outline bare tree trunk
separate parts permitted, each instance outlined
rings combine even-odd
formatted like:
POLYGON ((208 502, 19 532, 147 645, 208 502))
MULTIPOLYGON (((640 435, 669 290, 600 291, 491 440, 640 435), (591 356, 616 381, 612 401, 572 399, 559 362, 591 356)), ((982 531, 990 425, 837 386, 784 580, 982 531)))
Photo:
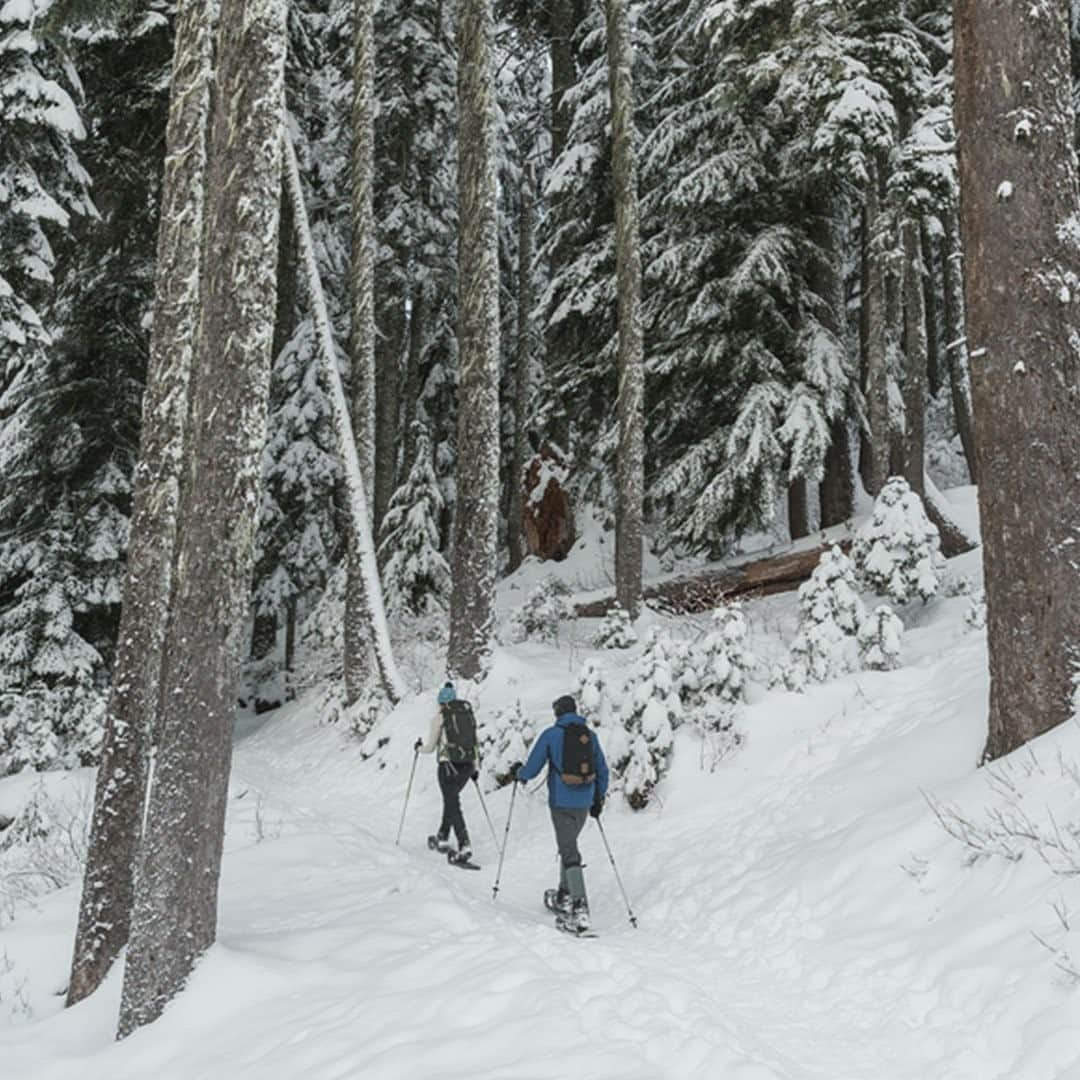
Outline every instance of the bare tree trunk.
POLYGON ((1008 4, 955 0, 956 127, 959 137, 963 247, 966 257, 966 308, 976 422, 974 436, 978 465, 990 673, 990 710, 986 760, 999 757, 1068 719, 1074 709, 1077 643, 1080 639, 1080 595, 1073 552, 1080 537, 1080 363, 1075 343, 1080 337, 1077 281, 1080 269, 1077 229, 1078 190, 1067 9, 1062 3, 1008 4))
POLYGON ((356 440, 351 428, 349 407, 336 361, 334 342, 304 199, 298 163, 291 141, 285 138, 285 181, 296 227, 297 245, 310 301, 324 380, 329 390, 332 418, 343 475, 349 545, 348 557, 356 567, 354 580, 358 593, 353 607, 345 612, 347 619, 362 611, 365 621, 358 629, 372 644, 383 690, 391 702, 399 702, 405 691, 395 663, 386 617, 356 440))
POLYGON ((531 332, 533 239, 533 177, 531 168, 526 167, 522 174, 518 246, 517 334, 515 353, 513 424, 513 447, 509 481, 510 493, 508 525, 509 566, 511 571, 521 565, 525 554, 523 515, 523 476, 529 452, 527 436, 529 398, 531 387, 532 336, 531 332))
POLYGON ((841 523, 852 517, 854 505, 854 491, 851 456, 851 442, 847 418, 841 417, 830 424, 830 444, 826 454, 824 476, 819 488, 821 509, 821 528, 827 528, 841 523))
POLYGON ((143 414, 140 455, 136 471, 124 601, 98 780, 67 1002, 71 1006, 96 990, 128 938, 132 908, 134 863, 140 840, 150 744, 153 740, 160 697, 164 639, 169 609, 192 358, 198 316, 212 48, 209 6, 204 0, 181 0, 177 12, 156 274, 153 323, 143 414))
POLYGON ((799 477, 789 483, 787 490, 787 499, 789 531, 792 540, 800 539, 808 535, 810 531, 808 496, 808 486, 805 478, 799 477))
POLYGON ((274 311, 283 109, 286 10, 284 0, 222 0, 218 41, 216 102, 211 132, 207 191, 208 239, 212 245, 204 272, 201 316, 194 365, 189 447, 179 509, 175 589, 164 655, 158 749, 136 876, 136 889, 120 1016, 120 1035, 153 1021, 184 984, 196 960, 214 940, 233 725, 250 592, 261 455, 265 438, 274 311))
POLYGON ((911 488, 921 496, 924 491, 925 433, 925 407, 928 355, 925 302, 923 253, 920 228, 917 222, 907 221, 901 229, 904 254, 903 281, 904 363, 904 466, 902 474, 911 488))
POLYGON ((401 361, 405 346, 408 330, 404 305, 400 296, 394 296, 383 320, 384 335, 376 351, 376 409, 373 535, 378 536, 387 510, 397 486, 398 475, 399 425, 401 361))
POLYGON ((644 377, 641 287, 642 282, 636 152, 634 137, 633 48, 626 0, 605 0, 607 23, 607 52, 612 121, 614 199, 616 215, 616 252, 618 308, 618 367, 619 371, 615 567, 616 596, 620 605, 635 619, 639 613, 642 596, 642 561, 644 474, 644 377))
MULTIPOLYGON (((376 365, 375 360, 376 332, 374 297, 375 230, 373 204, 374 176, 375 51, 374 20, 375 0, 355 0, 353 12, 353 95, 351 105, 352 150, 350 164, 351 195, 350 200, 351 237, 350 292, 351 421, 370 527, 375 526, 371 513, 375 492, 376 365)), ((366 594, 359 537, 353 536, 351 524, 347 533, 345 604, 343 621, 344 675, 347 705, 359 699, 369 679, 370 615, 365 603, 366 594)))
POLYGON ((889 331, 888 276, 886 268, 885 241, 880 228, 880 201, 876 172, 867 190, 865 211, 866 233, 864 256, 866 261, 865 290, 862 300, 866 319, 866 374, 867 440, 863 476, 864 486, 869 494, 877 496, 889 474, 890 441, 889 368, 889 331))
POLYGON ((459 174, 459 349, 460 363, 457 452, 457 502, 455 507, 448 668, 456 676, 474 679, 488 666, 495 621, 494 594, 498 567, 499 441, 500 328, 498 246, 496 206, 495 110, 492 58, 493 26, 491 0, 460 0, 458 20, 459 174))
POLYGON ((571 110, 564 105, 565 94, 576 84, 577 76, 573 37, 581 17, 578 0, 551 0, 550 49, 552 79, 551 96, 551 146, 552 160, 557 159, 565 147, 572 117, 571 110))
POLYGON ((943 277, 940 264, 941 260, 942 242, 940 236, 935 237, 924 220, 920 230, 925 272, 923 279, 926 336, 927 340, 927 389, 929 398, 935 401, 944 384, 945 372, 944 342, 942 338, 941 299, 941 288, 943 277))
POLYGON ((972 412, 971 387, 964 307, 963 256, 956 213, 950 212, 945 220, 946 234, 944 257, 944 287, 946 338, 946 353, 954 418, 972 482, 977 482, 976 462, 972 412))
POLYGON ((408 476, 416 459, 416 433, 413 427, 417 420, 419 399, 422 391, 421 369, 427 314, 427 304, 422 285, 415 285, 412 291, 412 301, 409 314, 408 349, 403 391, 403 436, 404 457, 401 475, 408 476))

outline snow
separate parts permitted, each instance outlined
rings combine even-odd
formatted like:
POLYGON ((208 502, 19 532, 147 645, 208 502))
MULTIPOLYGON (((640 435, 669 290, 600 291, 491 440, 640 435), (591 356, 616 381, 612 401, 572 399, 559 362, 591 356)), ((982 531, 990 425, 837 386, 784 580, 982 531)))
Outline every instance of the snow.
MULTIPOLYGON (((238 742, 230 797, 218 940, 162 1019, 119 1044, 112 1039, 120 988, 118 972, 89 1000, 66 1012, 61 1003, 77 906, 77 886, 53 892, 0 927, 0 1055, 5 1080, 154 1080, 322 1078, 528 1080, 574 1074, 624 1080, 1063 1080, 1080 1075, 1080 1001, 1072 958, 1080 956, 1073 912, 1080 903, 1080 880, 1071 872, 1077 820, 1080 725, 1065 725, 988 771, 975 768, 986 730, 985 632, 964 622, 972 598, 946 590, 912 615, 899 670, 852 674, 796 695, 754 684, 740 718, 746 741, 710 773, 701 767, 699 734, 686 723, 675 732, 671 766, 645 811, 633 813, 617 795, 604 815, 605 828, 640 927, 633 930, 598 832, 590 822, 582 838, 597 940, 578 942, 555 932, 539 901, 556 868, 543 785, 517 796, 497 902, 490 895, 498 854, 473 790, 462 796, 482 873, 462 874, 428 852, 424 840, 439 815, 434 767, 423 761, 416 774, 401 847, 394 844, 415 738, 426 730, 431 697, 410 698, 377 724, 367 741, 390 740, 366 763, 343 729, 320 722, 316 696, 246 725, 238 742), (947 823, 969 822, 967 843, 947 835, 928 800, 947 823)), ((582 619, 569 646, 530 642, 496 652, 494 669, 475 700, 479 719, 518 706, 539 725, 587 658, 614 683, 643 650, 593 650, 582 619)), ((755 646, 776 654, 795 626, 796 597, 787 593, 743 605, 755 646)), ((26 774, 0 781, 0 809, 11 814, 29 790, 26 774)), ((501 841, 510 799, 506 787, 485 797, 501 841)), ((948 582, 979 574, 978 551, 949 563, 948 582)), ((952 507, 970 528, 972 488, 952 507)))

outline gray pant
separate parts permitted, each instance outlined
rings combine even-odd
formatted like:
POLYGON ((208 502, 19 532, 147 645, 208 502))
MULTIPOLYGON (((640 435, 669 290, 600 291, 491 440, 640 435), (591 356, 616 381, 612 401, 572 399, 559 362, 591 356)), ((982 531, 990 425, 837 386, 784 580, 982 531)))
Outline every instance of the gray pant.
POLYGON ((588 808, 568 809, 551 807, 550 811, 554 828, 560 860, 560 888, 569 892, 573 900, 586 901, 586 897, 583 874, 581 868, 581 858, 577 840, 588 819, 588 808))

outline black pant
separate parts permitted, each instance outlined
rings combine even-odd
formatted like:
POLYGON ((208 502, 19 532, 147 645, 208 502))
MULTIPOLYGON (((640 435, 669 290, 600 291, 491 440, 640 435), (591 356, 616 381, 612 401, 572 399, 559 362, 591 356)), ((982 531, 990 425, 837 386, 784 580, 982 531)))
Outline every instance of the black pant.
POLYGON ((473 763, 455 763, 444 761, 438 765, 438 780, 443 799, 443 815, 438 834, 440 838, 447 839, 452 828, 455 834, 459 849, 469 847, 469 840, 460 803, 460 793, 470 779, 475 768, 473 763))

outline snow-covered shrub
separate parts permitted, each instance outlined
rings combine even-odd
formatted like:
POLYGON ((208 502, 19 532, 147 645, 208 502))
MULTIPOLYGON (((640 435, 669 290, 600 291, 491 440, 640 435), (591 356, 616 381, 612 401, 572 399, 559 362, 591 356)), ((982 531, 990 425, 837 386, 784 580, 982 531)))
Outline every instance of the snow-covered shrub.
POLYGON ((16 907, 46 893, 65 887, 79 877, 86 857, 91 798, 89 790, 81 788, 63 796, 50 793, 43 782, 38 782, 13 822, 0 835, 0 925, 13 917, 16 907))
POLYGON ((603 619, 593 639, 593 644, 596 648, 609 649, 624 649, 632 647, 638 640, 638 636, 634 628, 627 611, 620 606, 616 604, 603 619))
POLYGON ((417 430, 416 435, 415 458, 408 477, 393 495, 382 525, 379 554, 387 615, 394 620, 406 615, 419 616, 446 609, 450 591, 450 569, 440 550, 439 520, 444 507, 444 501, 434 469, 429 439, 425 431, 417 430))
POLYGON ((857 636, 861 666, 868 670, 893 670, 900 666, 900 657, 904 628, 902 620, 895 614, 890 606, 886 604, 877 607, 861 622, 857 636))
POLYGON ((983 590, 979 590, 971 596, 964 614, 964 621, 969 630, 983 630, 986 625, 986 607, 985 594, 983 590))
POLYGON ((875 501, 871 519, 857 534, 852 550, 852 558, 863 581, 879 595, 886 596, 901 605, 919 596, 925 603, 936 595, 940 586, 945 564, 940 551, 940 539, 937 529, 926 515, 922 501, 903 478, 893 477, 884 486, 875 501))
POLYGON ((655 785, 668 770, 672 753, 674 729, 682 722, 683 711, 672 669, 672 645, 666 634, 653 627, 648 636, 645 650, 635 666, 626 691, 629 706, 622 723, 630 738, 630 756, 623 770, 623 784, 625 794, 633 809, 641 809, 647 804, 655 785))
POLYGON ((620 774, 630 756, 630 738, 621 720, 622 702, 622 689, 611 685, 597 661, 589 658, 584 664, 576 684, 576 699, 579 713, 595 727, 614 778, 620 774))
POLYGON ((491 715, 480 720, 478 733, 480 754, 482 761, 483 785, 486 791, 492 791, 511 782, 510 769, 513 764, 525 760, 536 734, 535 726, 531 718, 524 712, 520 700, 516 700, 512 707, 497 710, 491 715))
POLYGON ((801 586, 798 592, 800 619, 798 631, 791 647, 791 659, 784 678, 791 689, 801 689, 809 682, 824 682, 855 669, 858 661, 856 636, 864 617, 864 607, 858 595, 852 562, 836 545, 823 554, 810 579, 801 586))
POLYGON ((574 616, 573 606, 570 601, 571 589, 563 580, 553 575, 549 575, 540 581, 530 592, 523 603, 512 613, 509 623, 509 633, 511 641, 518 643, 528 640, 537 640, 551 642, 557 641, 561 624, 574 616))
POLYGON ((70 686, 62 683, 51 689, 42 684, 12 691, 0 687, 0 777, 23 769, 70 768, 91 763, 96 758, 104 729, 106 698, 101 688, 88 681, 83 685, 70 686))

